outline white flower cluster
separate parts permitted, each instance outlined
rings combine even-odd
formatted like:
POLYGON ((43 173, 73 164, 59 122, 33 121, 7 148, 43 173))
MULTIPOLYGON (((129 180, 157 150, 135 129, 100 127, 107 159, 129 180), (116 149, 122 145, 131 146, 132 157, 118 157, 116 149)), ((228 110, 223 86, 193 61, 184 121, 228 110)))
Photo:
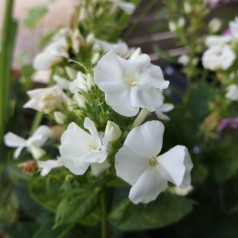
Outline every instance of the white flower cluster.
POLYGON ((238 41, 238 18, 235 18, 235 20, 230 22, 229 25, 229 33, 228 33, 224 35, 214 35, 207 37, 206 42, 205 42, 209 49, 205 51, 202 58, 202 61, 204 68, 214 71, 221 70, 226 70, 230 68, 233 64, 235 60, 237 57, 237 52, 234 51, 234 48, 238 41))
MULTIPOLYGON (((55 85, 45 88, 28 91, 30 99, 24 106, 53 116, 56 122, 66 128, 61 137, 59 148, 60 157, 54 160, 37 160, 42 176, 47 175, 52 168, 64 167, 76 175, 84 175, 90 168, 92 176, 98 176, 107 171, 110 173, 116 171, 116 175, 127 182, 132 186, 129 195, 130 200, 134 203, 147 203, 156 199, 158 195, 168 187, 168 182, 172 183, 179 189, 189 188, 191 181, 190 173, 193 165, 186 147, 179 145, 160 155, 163 141, 164 125, 159 121, 153 120, 142 124, 148 113, 153 112, 162 120, 170 119, 165 113, 173 109, 173 104, 164 103, 163 90, 169 87, 169 82, 164 79, 162 71, 160 67, 152 64, 148 55, 141 53, 139 49, 131 49, 123 42, 111 43, 95 38, 92 33, 85 40, 78 31, 72 31, 65 29, 60 31, 50 44, 35 58, 34 65, 37 70, 47 70, 56 66, 65 58, 69 58, 69 48, 74 55, 81 51, 82 46, 92 50, 91 66, 89 70, 80 62, 73 68, 66 62, 58 68, 63 68, 64 74, 52 74, 55 85), (115 117, 131 123, 125 127, 116 122, 115 117), (119 139, 121 149, 114 146, 119 139), (75 120, 69 119, 73 113, 75 120), (94 113, 94 105, 98 110, 94 113), (90 115, 92 111, 96 116, 90 115), (97 101, 101 94, 100 102, 97 101)), ((41 147, 51 135, 50 129, 45 126, 40 126, 28 141, 9 132, 5 137, 5 144, 11 147, 17 147, 14 157, 18 157, 24 147, 28 148, 36 159, 40 159, 45 153, 41 147)), ((130 3, 114 0, 111 9, 112 13, 117 6, 130 14, 134 9, 134 5, 130 3)))

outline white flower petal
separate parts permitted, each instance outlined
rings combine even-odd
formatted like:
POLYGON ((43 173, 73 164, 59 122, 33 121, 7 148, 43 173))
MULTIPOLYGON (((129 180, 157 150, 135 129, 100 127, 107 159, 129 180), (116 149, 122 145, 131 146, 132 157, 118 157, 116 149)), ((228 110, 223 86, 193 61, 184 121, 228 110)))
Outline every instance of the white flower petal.
POLYGON ((101 140, 99 137, 97 130, 94 123, 90 118, 86 117, 84 121, 84 128, 88 129, 93 138, 94 142, 97 147, 100 147, 102 145, 101 140))
POLYGON ((127 182, 132 185, 136 182, 140 175, 146 170, 148 166, 148 162, 144 156, 138 151, 131 148, 125 145, 117 152, 117 153, 115 157, 115 167, 117 176, 121 178, 127 182))
POLYGON ((139 88, 133 87, 131 90, 131 102, 134 107, 145 108, 152 112, 154 111, 162 105, 164 98, 161 91, 157 89, 151 88, 139 88))
POLYGON ((190 185, 191 187, 191 171, 193 167, 193 165, 192 161, 190 157, 190 155, 186 147, 185 148, 185 158, 184 160, 185 172, 183 180, 179 187, 183 189, 188 188, 190 185))
POLYGON ((107 104, 111 106, 116 112, 122 115, 129 117, 137 115, 139 111, 139 108, 137 107, 133 107, 131 103, 131 98, 129 93, 129 89, 125 88, 119 93, 111 94, 107 93, 105 99, 107 103, 107 104))
POLYGON ((22 138, 11 132, 8 132, 4 137, 4 142, 7 146, 12 147, 25 147, 26 145, 26 140, 22 138))
POLYGON ((101 58, 97 65, 94 69, 94 78, 95 82, 100 89, 101 89, 101 83, 104 82, 119 81, 121 81, 122 74, 122 70, 118 61, 118 59, 114 51, 112 50, 110 50, 106 55, 101 58))
POLYGON ((159 156, 158 155, 158 160, 159 166, 162 166, 165 171, 166 171, 170 178, 169 180, 177 186, 179 186, 182 184, 185 174, 186 167, 185 166, 185 159, 187 155, 187 151, 186 147, 178 145, 174 147, 167 152, 159 156))
POLYGON ((43 126, 38 127, 38 128, 34 133, 28 140, 28 144, 30 140, 30 143, 34 143, 35 146, 41 147, 48 139, 52 134, 52 130, 47 126, 41 125, 43 126))
POLYGON ((32 155, 34 159, 38 160, 39 159, 46 154, 46 151, 41 148, 34 145, 30 145, 28 148, 32 155))
POLYGON ((157 121, 149 121, 140 126, 133 129, 128 135, 124 143, 124 144, 140 154, 148 159, 157 155, 161 151, 162 145, 163 140, 164 126, 161 122, 157 121))
POLYGON ((55 168, 62 167, 63 165, 62 160, 60 159, 56 160, 52 160, 42 161, 37 161, 37 164, 38 166, 41 170, 41 176, 46 176, 51 170, 55 168))
POLYGON ((66 158, 65 159, 61 158, 63 159, 63 163, 65 167, 69 169, 70 171, 71 172, 76 175, 80 175, 84 174, 87 170, 89 166, 90 165, 85 163, 77 164, 77 167, 76 165, 72 159, 66 158))
POLYGON ((132 187, 129 194, 129 197, 132 202, 136 204, 141 203, 147 203, 156 199, 159 194, 167 188, 167 182, 165 178, 164 179, 163 174, 162 172, 158 173, 157 169, 150 169, 148 170, 147 170, 141 175, 137 181, 132 187))
POLYGON ((100 164, 93 164, 91 167, 91 171, 94 176, 98 176, 104 172, 104 171, 110 167, 110 163, 107 161, 104 162, 100 164))
POLYGON ((169 103, 165 103, 160 107, 160 111, 163 112, 168 112, 174 109, 174 105, 169 103))
POLYGON ((22 151, 24 148, 25 147, 18 147, 15 151, 13 156, 14 156, 15 159, 17 159, 20 155, 22 151))

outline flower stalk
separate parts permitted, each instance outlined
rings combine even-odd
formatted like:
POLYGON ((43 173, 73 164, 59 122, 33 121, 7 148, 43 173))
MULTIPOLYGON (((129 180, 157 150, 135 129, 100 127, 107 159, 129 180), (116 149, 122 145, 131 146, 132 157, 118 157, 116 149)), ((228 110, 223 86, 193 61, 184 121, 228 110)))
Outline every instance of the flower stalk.
POLYGON ((6 120, 7 112, 9 104, 9 96, 11 77, 11 66, 13 51, 15 40, 16 33, 17 29, 17 25, 16 21, 12 18, 12 14, 13 10, 14 0, 7 0, 6 3, 4 22, 1 41, 0 48, 0 144, 2 141, 4 130, 6 120))
POLYGON ((107 215, 106 202, 105 189, 102 190, 101 199, 101 238, 107 238, 107 215))

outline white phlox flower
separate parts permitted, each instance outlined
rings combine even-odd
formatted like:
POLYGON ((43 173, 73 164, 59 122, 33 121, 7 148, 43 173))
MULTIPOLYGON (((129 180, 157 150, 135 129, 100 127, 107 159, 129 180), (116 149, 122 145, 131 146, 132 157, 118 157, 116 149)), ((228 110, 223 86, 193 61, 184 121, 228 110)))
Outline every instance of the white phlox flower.
POLYGON ((107 150, 108 144, 113 130, 111 130, 101 138, 98 133, 94 124, 93 121, 86 117, 84 121, 84 126, 89 132, 82 129, 73 122, 69 124, 68 128, 63 134, 61 138, 61 144, 59 150, 65 167, 67 167, 73 174, 77 175, 81 175, 85 173, 87 169, 91 166, 93 173, 98 175, 98 171, 102 172, 102 169, 108 168, 108 163, 106 160, 108 152, 107 150))
POLYGON ((61 167, 63 166, 63 162, 61 158, 56 159, 58 160, 50 160, 42 161, 38 160, 37 162, 37 166, 41 169, 41 176, 46 176, 52 169, 56 168, 61 167))
POLYGON ((41 157, 45 154, 45 151, 41 148, 52 134, 52 132, 50 128, 46 126, 42 125, 44 126, 41 126, 36 130, 32 136, 27 139, 25 139, 11 132, 9 132, 4 136, 4 140, 5 144, 9 147, 15 147, 17 148, 14 153, 14 158, 18 158, 24 148, 27 148, 32 154, 35 159, 39 159, 41 157))
POLYGON ((219 69, 226 70, 232 65, 236 57, 236 56, 232 49, 227 45, 222 46, 220 45, 216 45, 206 50, 202 57, 202 61, 204 68, 209 69, 214 71, 219 69))
POLYGON ((42 52, 37 55, 36 56, 34 59, 33 65, 36 70, 47 70, 54 66, 56 64, 62 61, 64 57, 65 58, 68 58, 69 56, 67 51, 68 49, 68 44, 66 40, 66 38, 62 38, 55 40, 56 41, 50 43, 42 52))
POLYGON ((170 120, 170 119, 165 113, 170 111, 174 109, 174 105, 169 103, 165 103, 161 105, 155 112, 158 118, 162 120, 170 120))
POLYGON ((116 53, 117 54, 123 57, 127 56, 127 55, 129 51, 128 45, 124 42, 123 41, 119 41, 116 43, 112 43, 105 41, 97 39, 95 39, 94 48, 95 49, 99 49, 103 51, 104 53, 108 53, 109 51, 113 49, 116 53))
POLYGON ((67 101, 67 97, 65 94, 58 85, 57 85, 47 88, 43 88, 31 90, 26 93, 30 96, 30 100, 22 107, 26 108, 29 108, 46 113, 48 113, 57 108, 58 108, 63 105, 67 101))
POLYGON ((226 98, 232 101, 238 101, 238 85, 232 84, 233 85, 229 85, 227 88, 227 92, 225 96, 226 98))
POLYGON ((229 25, 230 30, 232 37, 235 37, 233 38, 238 39, 238 17, 236 17, 235 20, 230 22, 229 25))
POLYGON ((164 125, 158 121, 149 121, 138 127, 137 127, 130 131, 122 147, 115 156, 115 166, 117 175, 131 185, 132 185, 129 195, 129 199, 135 204, 142 203, 147 203, 156 199, 158 195, 168 187, 168 182, 170 182, 181 188, 184 188, 190 185, 191 181, 190 173, 193 166, 187 148, 180 145, 174 147, 162 155, 158 155, 161 150, 164 130, 164 125))
POLYGON ((168 87, 169 82, 164 80, 162 72, 159 66, 156 66, 150 63, 149 55, 143 54, 133 59, 124 59, 116 55, 112 49, 103 57, 98 62, 98 63, 94 69, 94 77, 95 83, 105 94, 105 100, 108 105, 119 114, 129 117, 134 116, 139 112, 140 108, 145 108, 152 112, 159 108, 163 102, 163 97, 162 90, 168 87))
POLYGON ((110 0, 108 1, 112 2, 111 13, 112 13, 118 8, 119 8, 127 14, 129 15, 133 13, 135 9, 136 6, 133 3, 120 0, 110 0))

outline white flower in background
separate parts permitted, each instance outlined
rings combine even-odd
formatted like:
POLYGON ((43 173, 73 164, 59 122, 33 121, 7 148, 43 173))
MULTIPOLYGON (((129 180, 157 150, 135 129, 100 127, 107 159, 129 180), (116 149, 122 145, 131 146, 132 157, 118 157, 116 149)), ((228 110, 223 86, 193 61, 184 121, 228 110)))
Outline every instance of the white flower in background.
POLYGON ((188 2, 184 2, 184 9, 185 13, 189 14, 190 13, 191 13, 193 9, 192 8, 191 4, 188 2))
POLYGON ((56 168, 61 167, 63 166, 63 162, 61 158, 56 159, 58 160, 53 160, 39 161, 38 159, 37 164, 38 166, 41 170, 41 176, 46 176, 52 169, 56 168))
POLYGON ((54 111, 54 115, 55 121, 59 124, 64 124, 64 123, 66 119, 66 118, 65 114, 62 113, 58 111, 54 111))
POLYGON ((214 45, 214 46, 205 51, 205 52, 202 57, 202 61, 204 68, 209 69, 214 71, 219 69, 226 70, 232 65, 236 57, 236 56, 232 49, 227 45, 222 46, 220 45, 214 45))
POLYGON ((171 32, 175 32, 177 27, 176 23, 174 21, 170 20, 168 26, 169 24, 169 29, 171 32))
POLYGON ((135 204, 142 203, 147 203, 156 199, 157 196, 168 187, 168 182, 170 182, 181 188, 185 188, 190 185, 191 181, 190 173, 193 166, 188 152, 186 147, 179 145, 174 147, 164 154, 157 156, 161 150, 164 130, 164 125, 158 121, 149 121, 142 125, 133 129, 128 135, 122 147, 115 156, 115 166, 117 175, 128 183, 132 185, 129 195, 130 200, 135 204))
POLYGON ((221 29, 222 25, 222 21, 218 18, 211 18, 213 19, 209 22, 208 27, 211 33, 215 33, 219 31, 221 29))
POLYGON ((65 167, 67 167, 73 174, 80 175, 84 174, 89 167, 91 166, 94 174, 97 174, 97 170, 101 172, 102 167, 105 168, 108 162, 106 162, 107 154, 108 154, 107 149, 108 143, 111 137, 112 131, 110 131, 101 138, 98 133, 94 124, 89 118, 85 118, 84 122, 84 126, 89 132, 85 131, 78 126, 74 122, 70 123, 67 129, 63 134, 61 138, 61 145, 59 149, 65 167))
POLYGON ((46 126, 40 126, 34 133, 32 136, 27 139, 22 138, 11 132, 7 133, 4 137, 4 141, 7 146, 10 147, 15 147, 17 148, 14 154, 14 158, 18 158, 21 152, 24 148, 27 148, 32 154, 35 159, 39 159, 41 157, 45 154, 45 151, 41 148, 52 134, 52 132, 50 128, 46 126))
POLYGON ((184 65, 184 66, 188 64, 189 62, 189 56, 186 54, 182 55, 178 58, 178 63, 184 65))
POLYGON ((135 4, 128 2, 127 2, 120 0, 110 0, 108 1, 112 2, 111 13, 112 13, 118 8, 119 8, 125 12, 125 13, 129 15, 133 13, 135 9, 136 5, 135 7, 135 4))
POLYGON ((83 90, 84 91, 89 91, 93 84, 93 80, 91 79, 89 75, 85 75, 80 72, 78 72, 75 80, 70 83, 69 85, 69 89, 71 93, 75 93, 74 94, 79 92, 83 90))
POLYGON ((27 108, 29 108, 46 113, 48 113, 55 109, 60 107, 61 106, 66 102, 67 98, 63 91, 56 85, 56 86, 45 88, 31 90, 27 92, 31 99, 22 107, 27 108))
POLYGON ((168 88, 169 82, 164 80, 162 72, 159 66, 156 66, 150 63, 149 55, 143 54, 134 59, 124 59, 116 55, 114 51, 111 51, 100 59, 98 63, 94 69, 95 83, 105 94, 106 103, 111 106, 113 110, 122 115, 130 117, 135 115, 139 112, 140 108, 145 108, 152 112, 159 108, 163 102, 163 98, 162 89, 168 88))
POLYGON ((169 103, 165 103, 161 105, 155 112, 158 118, 162 120, 170 120, 170 119, 165 113, 170 111, 174 109, 174 105, 169 103))
POLYGON ((59 87, 60 88, 64 90, 67 90, 69 87, 70 81, 57 75, 55 75, 54 74, 53 79, 59 87))
POLYGON ((229 25, 230 30, 232 37, 236 38, 237 40, 238 38, 238 17, 236 17, 235 20, 230 22, 229 25))
POLYGON ((46 84, 50 81, 51 74, 51 70, 42 70, 38 71, 34 71, 36 72, 34 73, 32 78, 33 82, 37 82, 41 83, 46 84))
POLYGON ((116 53, 117 54, 123 57, 128 55, 129 50, 128 45, 124 42, 123 41, 119 41, 116 43, 112 43, 105 41, 97 39, 96 38, 94 45, 94 49, 99 49, 103 51, 104 53, 108 53, 109 51, 113 49, 116 53))
POLYGON ((208 47, 212 47, 220 45, 218 46, 223 47, 221 46, 226 45, 231 42, 232 38, 231 36, 227 35, 223 35, 219 36, 215 35, 211 35, 206 38, 205 43, 208 47))
POLYGON ((36 70, 47 70, 49 69, 56 64, 62 61, 64 57, 65 58, 68 58, 69 56, 67 51, 68 47, 68 44, 65 38, 61 38, 56 40, 55 41, 50 43, 42 52, 37 55, 36 56, 34 59, 33 65, 36 70))
POLYGON ((229 85, 227 88, 227 92, 225 96, 226 98, 232 101, 238 101, 238 85, 232 84, 233 85, 229 85))

